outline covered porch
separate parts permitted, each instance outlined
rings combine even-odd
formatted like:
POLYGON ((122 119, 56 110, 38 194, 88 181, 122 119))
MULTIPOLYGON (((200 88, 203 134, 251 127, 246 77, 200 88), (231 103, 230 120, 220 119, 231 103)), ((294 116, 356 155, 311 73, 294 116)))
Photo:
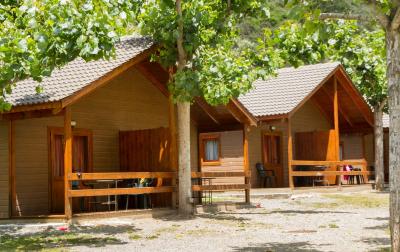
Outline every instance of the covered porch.
POLYGON ((176 117, 175 106, 167 93, 161 91, 158 85, 167 83, 168 75, 160 65, 147 61, 152 49, 145 50, 135 57, 131 50, 136 47, 129 42, 117 48, 117 56, 114 61, 74 62, 43 81, 44 93, 36 94, 34 90, 36 83, 30 80, 17 86, 16 94, 26 92, 23 88, 32 87, 32 97, 45 97, 53 95, 54 88, 72 88, 59 80, 65 76, 75 84, 77 79, 82 78, 82 86, 73 86, 74 90, 57 95, 62 98, 51 102, 14 106, 13 110, 2 115, 1 132, 8 139, 7 144, 0 146, 8 154, 4 161, 9 175, 7 191, 0 191, 1 195, 7 195, 6 210, 1 216, 5 218, 51 217, 61 217, 69 219, 76 214, 121 211, 136 209, 169 208, 176 209, 176 184, 177 176, 176 117), (80 75, 83 67, 84 73, 96 75, 90 81, 80 75), (131 58, 120 58, 127 52, 131 58))
POLYGON ((365 135, 372 135, 373 125, 373 116, 371 111, 366 103, 362 98, 343 69, 340 68, 325 79, 301 104, 288 114, 287 121, 287 149, 289 176, 289 187, 302 186, 329 185, 336 185, 340 186, 344 183, 368 183, 369 177, 373 172, 370 167, 372 164, 367 162, 365 135), (311 131, 302 131, 296 124, 295 114, 298 108, 306 102, 312 103, 328 123, 330 128, 311 131), (360 138, 360 143, 351 145, 346 139, 353 138, 360 138), (358 153, 359 148, 362 151, 358 153))

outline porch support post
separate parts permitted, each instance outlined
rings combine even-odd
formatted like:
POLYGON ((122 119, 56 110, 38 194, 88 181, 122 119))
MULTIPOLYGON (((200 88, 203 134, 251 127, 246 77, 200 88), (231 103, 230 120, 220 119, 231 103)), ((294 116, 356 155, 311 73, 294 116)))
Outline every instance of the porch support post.
POLYGON ((250 202, 250 196, 251 176, 251 172, 249 168, 249 151, 248 136, 249 126, 245 124, 243 128, 243 152, 245 180, 245 182, 246 186, 250 186, 249 187, 245 189, 245 202, 249 204, 250 202))
MULTIPOLYGON (((176 109, 175 104, 174 104, 172 95, 169 95, 169 121, 170 139, 171 143, 170 146, 170 169, 175 172, 176 172, 176 176, 178 176, 178 170, 177 149, 177 134, 176 113, 176 109)), ((176 186, 177 177, 175 177, 172 181, 172 186, 175 186, 175 192, 172 193, 172 208, 177 208, 177 192, 178 188, 176 186)))
POLYGON ((340 139, 339 132, 339 121, 338 114, 339 110, 338 105, 338 100, 337 83, 337 79, 335 75, 334 80, 334 127, 336 139, 335 144, 336 152, 336 160, 338 161, 340 157, 339 150, 339 137, 340 139))
POLYGON ((72 138, 71 115, 71 109, 69 106, 65 108, 64 119, 64 197, 65 201, 64 206, 65 216, 68 221, 72 218, 72 201, 69 195, 69 191, 71 188, 71 184, 68 179, 72 171, 72 138))
POLYGON ((8 140, 9 162, 9 213, 10 217, 16 216, 17 214, 16 189, 16 176, 15 155, 15 122, 12 120, 9 121, 8 130, 8 140))
POLYGON ((292 137, 291 118, 292 117, 288 116, 287 125, 288 144, 288 166, 289 182, 289 186, 293 191, 294 187, 294 183, 292 173, 293 169, 292 165, 293 155, 292 151, 293 145, 292 137))
MULTIPOLYGON (((335 141, 335 151, 336 161, 339 161, 340 157, 339 150, 340 152, 339 141, 340 143, 339 137, 340 139, 339 130, 339 123, 338 112, 339 114, 338 101, 337 82, 337 78, 338 77, 334 76, 334 100, 333 98, 334 105, 333 103, 334 109, 334 121, 335 141)), ((340 175, 339 174, 338 181, 338 185, 340 188, 341 184, 341 180, 342 176, 340 175)), ((337 168, 338 167, 335 167, 335 171, 337 168)))

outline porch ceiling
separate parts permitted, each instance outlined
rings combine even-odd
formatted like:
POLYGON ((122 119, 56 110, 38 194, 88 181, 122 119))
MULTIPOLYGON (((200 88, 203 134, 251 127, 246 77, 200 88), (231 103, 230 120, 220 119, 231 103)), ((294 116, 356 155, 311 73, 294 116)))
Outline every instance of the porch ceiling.
POLYGON ((336 75, 338 85, 339 125, 341 133, 342 132, 367 131, 372 130, 373 120, 372 113, 368 106, 362 98, 358 91, 354 89, 352 83, 347 80, 347 76, 341 71, 337 71, 336 74, 326 81, 310 99, 313 103, 320 111, 329 122, 333 125, 334 119, 333 103, 334 91, 334 79, 336 75))
MULTIPOLYGON (((243 114, 239 112, 239 117, 230 110, 230 105, 235 106, 234 104, 214 106, 209 105, 203 98, 197 97, 191 107, 191 118, 196 124, 200 131, 210 131, 227 130, 241 128, 241 122, 246 120, 243 114)), ((145 60, 136 65, 136 68, 148 79, 167 97, 170 95, 167 87, 169 76, 168 72, 159 64, 155 62, 150 62, 145 60)))

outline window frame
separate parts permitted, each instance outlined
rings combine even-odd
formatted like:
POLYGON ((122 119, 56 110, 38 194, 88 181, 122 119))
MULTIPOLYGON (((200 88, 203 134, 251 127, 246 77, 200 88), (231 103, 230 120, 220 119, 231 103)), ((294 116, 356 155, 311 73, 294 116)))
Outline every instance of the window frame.
POLYGON ((221 134, 219 133, 200 133, 199 136, 199 150, 200 162, 201 166, 220 166, 221 164, 221 134), (216 140, 218 143, 218 160, 205 160, 205 144, 203 143, 208 140, 216 140))

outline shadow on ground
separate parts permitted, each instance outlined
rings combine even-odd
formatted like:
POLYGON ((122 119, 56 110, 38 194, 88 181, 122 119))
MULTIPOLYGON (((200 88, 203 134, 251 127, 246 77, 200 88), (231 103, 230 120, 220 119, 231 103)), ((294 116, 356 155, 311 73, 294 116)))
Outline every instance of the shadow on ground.
MULTIPOLYGON (((267 252, 271 251, 294 252, 321 252, 326 250, 323 250, 312 248, 316 245, 313 245, 307 242, 299 242, 285 243, 271 242, 273 243, 256 244, 252 246, 242 247, 233 247, 233 251, 242 252, 267 252)), ((321 244, 317 246, 320 247, 326 245, 330 245, 328 244, 321 244)))
POLYGON ((104 225, 99 227, 95 226, 91 227, 71 227, 71 229, 67 231, 60 231, 53 228, 55 227, 50 227, 40 232, 20 234, 18 235, 6 234, 0 235, 0 246, 2 250, 9 251, 21 250, 22 251, 36 251, 45 249, 60 248, 65 248, 77 246, 96 247, 103 247, 107 245, 124 244, 126 243, 112 236, 108 236, 92 235, 95 234, 115 234, 127 232, 127 228, 118 229, 122 227, 106 226, 104 225))
POLYGON ((224 220, 241 221, 250 220, 249 218, 237 217, 232 214, 226 213, 219 213, 217 214, 200 214, 196 216, 200 218, 201 218, 217 220, 224 220))

